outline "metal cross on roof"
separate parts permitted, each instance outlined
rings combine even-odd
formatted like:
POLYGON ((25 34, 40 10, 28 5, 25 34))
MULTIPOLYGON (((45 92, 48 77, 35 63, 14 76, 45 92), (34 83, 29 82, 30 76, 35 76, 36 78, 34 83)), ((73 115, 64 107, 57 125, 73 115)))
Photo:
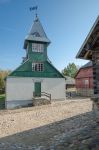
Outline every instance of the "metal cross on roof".
POLYGON ((35 7, 30 7, 30 11, 35 11, 35 14, 37 18, 37 14, 38 6, 33 6, 35 7))

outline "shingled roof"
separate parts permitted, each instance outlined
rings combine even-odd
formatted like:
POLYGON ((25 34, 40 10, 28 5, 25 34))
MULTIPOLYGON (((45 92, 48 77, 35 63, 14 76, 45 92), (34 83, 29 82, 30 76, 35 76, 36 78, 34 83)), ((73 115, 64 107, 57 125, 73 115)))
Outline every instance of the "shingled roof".
POLYGON ((92 67, 92 62, 91 61, 87 63, 80 68, 83 68, 92 67))
POLYGON ((81 69, 85 69, 91 67, 92 67, 92 61, 90 61, 81 67, 80 68, 76 74, 75 77, 75 80, 77 76, 81 69))
POLYGON ((38 17, 36 15, 36 17, 33 24, 31 29, 28 35, 26 36, 24 44, 24 48, 26 49, 27 45, 27 41, 34 41, 43 42, 49 44, 50 42, 50 41, 47 36, 44 30, 40 21, 38 17))
POLYGON ((85 40, 77 54, 76 57, 77 58, 85 59, 90 60, 92 59, 92 50, 96 42, 99 38, 99 16, 98 16, 90 31, 85 40))

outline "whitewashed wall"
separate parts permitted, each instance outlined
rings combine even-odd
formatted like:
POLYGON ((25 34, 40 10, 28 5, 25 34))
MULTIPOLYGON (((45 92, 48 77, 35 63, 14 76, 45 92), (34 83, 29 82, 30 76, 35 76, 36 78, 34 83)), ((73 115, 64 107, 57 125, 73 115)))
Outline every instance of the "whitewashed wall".
POLYGON ((60 99, 65 99, 65 79, 63 78, 13 78, 9 77, 8 79, 7 77, 6 86, 6 100, 8 104, 8 102, 19 101, 24 101, 28 103, 28 101, 32 101, 34 88, 34 83, 37 82, 41 82, 41 91, 44 92, 51 94, 51 98, 55 100, 59 99, 62 100, 60 99))
POLYGON ((42 83, 41 85, 42 93, 43 91, 51 94, 51 98, 54 99, 65 99, 66 95, 65 97, 65 79, 59 78, 51 78, 53 79, 49 78, 45 78, 42 83))

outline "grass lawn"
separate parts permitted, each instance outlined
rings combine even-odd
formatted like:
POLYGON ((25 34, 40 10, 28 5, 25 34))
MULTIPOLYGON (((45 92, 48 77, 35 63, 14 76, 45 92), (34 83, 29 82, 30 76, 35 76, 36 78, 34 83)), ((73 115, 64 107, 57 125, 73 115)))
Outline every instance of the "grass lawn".
POLYGON ((5 94, 0 94, 0 109, 4 109, 5 107, 5 94))
POLYGON ((4 100, 5 98, 5 94, 0 94, 0 100, 4 100))

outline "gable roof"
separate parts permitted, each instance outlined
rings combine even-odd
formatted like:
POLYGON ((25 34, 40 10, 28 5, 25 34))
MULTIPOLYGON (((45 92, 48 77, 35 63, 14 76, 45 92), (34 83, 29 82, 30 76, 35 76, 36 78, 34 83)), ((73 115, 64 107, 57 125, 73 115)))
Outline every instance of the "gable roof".
POLYGON ((81 69, 89 68, 92 67, 92 61, 90 61, 81 67, 80 68, 77 72, 75 76, 75 79, 79 73, 81 69))
MULTIPOLYGON (((99 27, 99 16, 98 16, 90 31, 85 40, 81 47, 76 56, 76 58, 87 59, 89 59, 84 57, 84 56, 87 52, 91 50, 89 46, 87 47, 86 45, 90 43, 90 40, 92 36, 94 33, 97 26, 99 27)), ((97 39, 93 39, 92 37, 92 40, 96 40, 97 39)), ((98 31, 99 33, 99 30, 98 31)))
POLYGON ((87 63, 80 68, 81 70, 81 68, 85 68, 92 67, 92 61, 91 61, 87 63))
POLYGON ((65 78, 63 74, 61 73, 60 72, 57 68, 56 70, 56 68, 51 62, 47 60, 46 62, 51 66, 51 69, 52 67, 54 71, 55 70, 57 74, 58 74, 60 78, 65 78))
POLYGON ((26 36, 24 44, 24 48, 26 48, 27 44, 27 41, 33 41, 44 42, 48 44, 50 43, 50 41, 47 36, 44 30, 40 21, 38 17, 36 15, 36 19, 35 19, 31 29, 28 35, 26 36))
POLYGON ((48 78, 64 78, 64 77, 52 64, 48 61, 43 62, 44 64, 44 69, 45 67, 44 71, 40 72, 34 71, 32 71, 32 61, 28 60, 22 64, 16 69, 11 73, 10 73, 8 77, 33 77, 48 78))

